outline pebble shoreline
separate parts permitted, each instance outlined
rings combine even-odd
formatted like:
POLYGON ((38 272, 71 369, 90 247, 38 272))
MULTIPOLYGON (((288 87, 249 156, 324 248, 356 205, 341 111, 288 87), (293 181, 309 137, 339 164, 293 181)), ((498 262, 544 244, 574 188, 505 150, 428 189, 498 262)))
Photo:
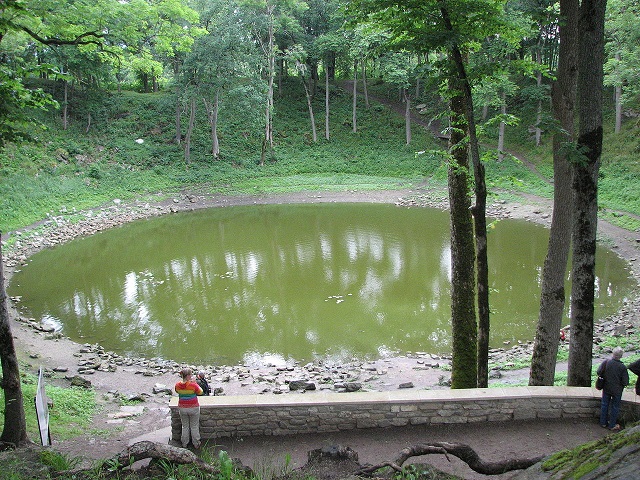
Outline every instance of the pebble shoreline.
MULTIPOLYGON (((4 253, 6 282, 16 270, 28 262, 29 256, 40 250, 53 247, 76 238, 90 235, 140 219, 202 208, 226 205, 226 203, 212 203, 212 197, 182 194, 156 204, 141 202, 125 204, 116 199, 111 206, 80 212, 62 212, 24 230, 10 233, 10 246, 4 253)), ((381 380, 394 372, 384 365, 388 358, 371 362, 356 361, 338 365, 315 362, 305 363, 291 362, 281 365, 238 365, 234 366, 190 365, 197 370, 204 370, 220 394, 225 394, 223 385, 238 381, 242 387, 250 387, 252 393, 285 393, 293 391, 329 390, 338 392, 381 389, 381 380)), ((106 351, 99 345, 83 344, 75 355, 78 359, 76 376, 86 376, 97 372, 115 372, 123 368, 132 368, 145 377, 177 373, 184 365, 168 360, 123 357, 113 352, 106 351)), ((603 336, 627 336, 636 332, 640 326, 640 296, 635 290, 633 298, 627 300, 619 311, 597 323, 594 334, 594 357, 606 355, 610 352, 600 347, 603 336)), ((437 370, 438 381, 434 388, 448 388, 448 367, 451 358, 422 352, 411 352, 401 356, 412 361, 414 370, 437 370)), ((491 378, 501 378, 500 368, 531 357, 533 345, 531 341, 490 351, 490 362, 502 366, 491 371, 491 378)), ((396 200, 397 205, 407 207, 420 207, 447 208, 447 199, 434 199, 426 195, 412 195, 396 200)), ((62 337, 50 327, 16 313, 16 320, 54 340, 62 337)), ((510 218, 512 211, 503 203, 495 203, 489 207, 488 216, 496 218, 510 218)), ((533 211, 537 222, 548 224, 550 217, 543 209, 533 211)), ((171 394, 163 384, 156 384, 153 394, 171 394)), ((391 385, 395 388, 413 388, 412 381, 391 385)), ((67 372, 69 367, 61 366, 52 370, 62 373, 67 372)), ((14 307, 19 305, 20 298, 11 298, 14 307)), ((568 343, 569 329, 565 327, 566 337, 568 343)))

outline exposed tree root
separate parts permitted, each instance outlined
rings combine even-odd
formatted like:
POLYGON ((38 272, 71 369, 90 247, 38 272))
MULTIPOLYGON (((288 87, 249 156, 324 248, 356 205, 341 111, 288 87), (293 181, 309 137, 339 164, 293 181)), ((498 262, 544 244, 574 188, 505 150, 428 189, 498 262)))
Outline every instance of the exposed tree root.
POLYGON ((400 471, 404 463, 409 459, 413 457, 431 454, 444 454, 449 461, 448 455, 450 454, 455 456, 467 463, 470 468, 479 473, 486 475, 496 475, 515 470, 528 468, 541 460, 543 456, 527 459, 512 459, 495 462, 485 462, 479 456, 469 445, 458 443, 438 442, 427 444, 420 444, 403 449, 397 459, 391 462, 387 461, 377 465, 364 466, 355 474, 369 476, 378 470, 385 467, 390 467, 396 471, 400 471))
MULTIPOLYGON (((193 453, 187 449, 149 441, 141 441, 129 446, 113 457, 103 463, 103 469, 116 470, 120 470, 128 467, 138 461, 146 459, 160 459, 177 464, 192 464, 204 472, 217 474, 221 471, 212 465, 205 462, 199 458, 193 453)), ((59 475, 67 475, 71 473, 78 473, 83 470, 69 471, 59 472, 59 475)))

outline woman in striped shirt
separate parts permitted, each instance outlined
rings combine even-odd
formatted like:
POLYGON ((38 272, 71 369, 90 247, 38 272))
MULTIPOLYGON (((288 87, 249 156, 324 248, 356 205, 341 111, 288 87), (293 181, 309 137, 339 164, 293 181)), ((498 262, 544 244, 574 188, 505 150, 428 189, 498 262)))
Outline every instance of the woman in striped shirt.
POLYGON ((200 448, 200 437, 199 426, 200 408, 197 395, 203 395, 203 389, 192 379, 192 372, 190 368, 184 368, 180 373, 182 380, 175 384, 175 390, 179 397, 178 405, 178 409, 182 425, 181 440, 183 448, 187 448, 190 437, 194 448, 200 448))

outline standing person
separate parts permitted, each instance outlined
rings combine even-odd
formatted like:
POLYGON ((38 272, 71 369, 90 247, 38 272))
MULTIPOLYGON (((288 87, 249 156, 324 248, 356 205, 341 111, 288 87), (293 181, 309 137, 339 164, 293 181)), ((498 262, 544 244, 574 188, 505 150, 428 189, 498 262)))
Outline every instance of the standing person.
POLYGON ((640 395, 640 359, 638 359, 630 364, 627 369, 638 376, 635 387, 635 391, 636 395, 640 395))
POLYGON ((205 396, 209 396, 211 393, 211 389, 205 377, 205 372, 203 371, 199 371, 197 375, 196 381, 201 388, 202 388, 204 397, 205 396))
POLYGON ((614 347, 611 359, 606 360, 598 367, 597 374, 605 379, 602 394, 600 421, 601 427, 608 428, 613 431, 619 431, 621 428, 617 421, 622 395, 624 388, 629 382, 629 378, 627 369, 621 360, 624 351, 619 347, 614 347))
POLYGON ((182 425, 181 440, 183 448, 187 448, 190 438, 194 448, 200 448, 200 437, 199 426, 200 408, 197 396, 203 394, 202 388, 193 380, 191 368, 183 368, 180 373, 182 380, 175 383, 175 390, 179 397, 178 404, 178 409, 182 425))

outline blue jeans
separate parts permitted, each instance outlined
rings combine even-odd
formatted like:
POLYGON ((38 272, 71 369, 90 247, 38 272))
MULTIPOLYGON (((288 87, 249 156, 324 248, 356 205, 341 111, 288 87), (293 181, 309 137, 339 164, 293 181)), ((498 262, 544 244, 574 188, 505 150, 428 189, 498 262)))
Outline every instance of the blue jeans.
POLYGON ((616 396, 603 391, 602 396, 600 419, 600 425, 610 428, 614 428, 617 423, 617 420, 620 408, 621 400, 621 396, 616 396))

